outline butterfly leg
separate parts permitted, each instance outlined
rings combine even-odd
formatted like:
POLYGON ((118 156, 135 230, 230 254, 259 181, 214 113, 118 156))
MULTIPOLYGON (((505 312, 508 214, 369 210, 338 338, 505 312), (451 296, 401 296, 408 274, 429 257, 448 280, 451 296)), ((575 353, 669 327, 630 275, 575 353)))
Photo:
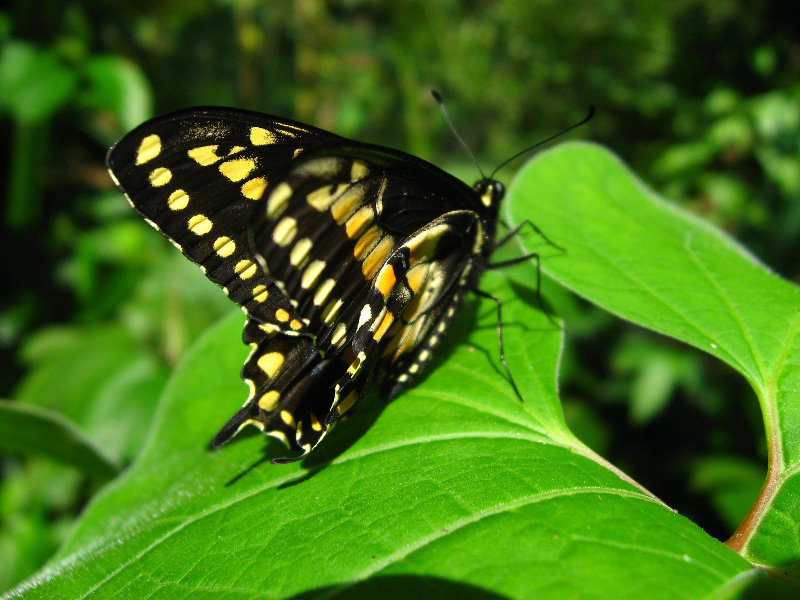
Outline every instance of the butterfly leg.
POLYGON ((550 245, 566 253, 566 249, 555 243, 537 226, 531 221, 526 219, 514 227, 494 244, 492 251, 495 251, 504 245, 512 238, 518 234, 525 225, 529 225, 534 231, 537 234, 542 238, 550 245))
POLYGON ((497 325, 499 354, 500 360, 507 375, 515 394, 522 403, 524 400, 520 393, 508 366, 505 357, 502 330, 502 299, 476 288, 473 290, 478 296, 492 300, 496 303, 497 311, 497 325))

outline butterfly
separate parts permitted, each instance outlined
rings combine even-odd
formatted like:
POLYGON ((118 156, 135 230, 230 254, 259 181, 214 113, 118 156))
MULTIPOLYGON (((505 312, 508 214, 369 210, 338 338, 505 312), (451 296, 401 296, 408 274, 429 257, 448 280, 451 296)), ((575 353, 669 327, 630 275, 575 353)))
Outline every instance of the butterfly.
POLYGON ((222 446, 248 424, 281 441, 297 455, 272 462, 290 462, 306 456, 367 392, 375 391, 389 400, 421 373, 469 290, 474 289, 493 249, 503 184, 485 177, 471 187, 424 160, 395 149, 355 141, 292 120, 244 110, 211 107, 186 109, 145 122, 112 146, 105 161, 110 174, 135 209, 220 287, 247 315, 242 341, 252 348, 240 374, 249 387, 247 402, 217 432, 211 447, 222 446))

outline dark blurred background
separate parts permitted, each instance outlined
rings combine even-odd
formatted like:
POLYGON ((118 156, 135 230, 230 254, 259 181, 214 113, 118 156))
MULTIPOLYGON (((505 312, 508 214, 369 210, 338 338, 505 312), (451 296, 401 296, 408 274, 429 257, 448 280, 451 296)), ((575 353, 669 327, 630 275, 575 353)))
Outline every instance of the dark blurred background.
MULTIPOLYGON (((106 149, 127 130, 153 115, 192 105, 231 105, 295 118, 357 139, 393 146, 428 159, 470 182, 479 175, 449 130, 430 94, 431 87, 442 91, 454 121, 486 172, 521 149, 580 119, 592 103, 597 117, 575 135, 608 145, 659 193, 728 231, 785 278, 798 281, 800 240, 800 46, 791 3, 756 1, 512 0, 497 2, 402 0, 383 2, 363 0, 263 2, 252 0, 186 0, 113 2, 19 1, 0 13, 0 133, 2 137, 2 296, 0 300, 0 396, 57 410, 75 422, 116 458, 129 463, 142 446, 160 389, 188 345, 232 306, 220 292, 132 212, 103 169, 106 149)), ((588 444, 719 539, 727 538, 746 512, 764 478, 765 445, 759 409, 751 388, 726 366, 680 344, 651 335, 573 299, 563 308, 568 339, 561 381, 565 413, 572 428, 588 444)), ((54 551, 83 503, 99 485, 69 469, 36 458, 0 458, 0 577, 0 590, 29 574, 54 551)), ((499 173, 508 183, 512 168, 499 173)))

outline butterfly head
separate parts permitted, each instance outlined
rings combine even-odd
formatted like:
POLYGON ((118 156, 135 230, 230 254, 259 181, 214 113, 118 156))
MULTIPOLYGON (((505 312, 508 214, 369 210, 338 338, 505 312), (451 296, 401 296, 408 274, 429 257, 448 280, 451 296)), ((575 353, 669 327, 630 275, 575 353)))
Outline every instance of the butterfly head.
POLYGON ((486 178, 478 181, 473 187, 479 198, 481 203, 482 213, 490 218, 496 217, 500 202, 504 196, 505 192, 505 188, 503 184, 496 180, 486 178))

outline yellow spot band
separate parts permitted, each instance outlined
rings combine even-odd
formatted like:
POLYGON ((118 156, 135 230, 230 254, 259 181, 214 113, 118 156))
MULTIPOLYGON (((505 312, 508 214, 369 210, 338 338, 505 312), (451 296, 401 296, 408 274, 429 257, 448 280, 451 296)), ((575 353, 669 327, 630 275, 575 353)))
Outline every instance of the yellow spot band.
POLYGON ((259 407, 268 412, 273 411, 276 407, 280 398, 280 392, 273 390, 271 390, 262 395, 258 402, 259 407))
POLYGON ((268 293, 266 285, 261 284, 253 288, 252 292, 253 294, 253 299, 257 302, 261 303, 265 301, 268 297, 268 293))
POLYGON ((262 197, 267 187, 267 180, 263 177, 258 177, 251 179, 244 183, 241 188, 241 192, 243 196, 251 200, 260 200, 262 197))
POLYGON ((168 199, 168 205, 171 211, 177 211, 185 209, 189 202, 189 197, 187 193, 182 189, 177 189, 171 193, 168 199))
POLYGON ((188 228, 194 233, 199 236, 207 234, 212 228, 213 224, 211 220, 201 214, 199 214, 190 218, 188 222, 188 228))
POLYGON ((271 379, 276 376, 283 364, 285 359, 284 355, 278 352, 271 352, 263 355, 257 360, 257 364, 262 371, 271 379))
POLYGON ((252 277, 256 274, 257 270, 256 264, 252 261, 246 259, 238 262, 234 267, 234 271, 240 278, 244 280, 248 279, 252 277))
POLYGON ((220 236, 214 241, 213 247, 216 253, 222 258, 227 258, 235 252, 236 246, 234 241, 230 238, 226 236, 220 236))
POLYGON ((136 165, 140 165, 150 161, 157 157, 160 153, 162 148, 161 138, 155 134, 151 134, 142 139, 138 149, 135 161, 136 165))
POLYGON ((171 181, 172 177, 172 173, 169 169, 162 167, 158 167, 152 171, 149 175, 149 180, 152 186, 156 187, 160 187, 165 185, 171 181))
POLYGON ((255 167, 255 160, 248 158, 240 158, 223 162, 219 167, 220 173, 232 182, 237 182, 246 178, 255 167))
POLYGON ((267 145, 274 144, 277 140, 277 136, 272 132, 260 127, 252 127, 250 131, 250 140, 253 145, 267 145))

